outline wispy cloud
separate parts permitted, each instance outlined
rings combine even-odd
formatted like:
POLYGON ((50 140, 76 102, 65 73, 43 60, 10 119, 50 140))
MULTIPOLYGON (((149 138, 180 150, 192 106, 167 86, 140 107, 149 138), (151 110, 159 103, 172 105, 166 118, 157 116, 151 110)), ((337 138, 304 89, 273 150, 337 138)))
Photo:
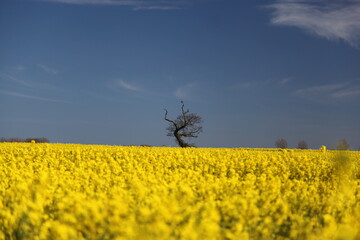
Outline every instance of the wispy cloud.
POLYGON ((341 89, 349 85, 348 81, 347 83, 333 84, 329 84, 317 86, 307 88, 299 89, 295 92, 298 94, 302 94, 315 93, 315 94, 320 93, 329 92, 335 90, 341 89))
POLYGON ((153 5, 155 6, 139 6, 134 8, 134 10, 178 10, 183 8, 179 6, 163 6, 159 5, 157 6, 153 5))
POLYGON ((332 94, 331 95, 332 98, 342 98, 356 96, 360 96, 360 88, 356 88, 358 89, 346 89, 338 91, 332 94))
POLYGON ((284 78, 280 80, 279 83, 281 85, 285 85, 289 83, 292 79, 293 78, 284 78))
POLYGON ((271 21, 272 24, 282 26, 291 26, 300 28, 314 34, 325 38, 329 40, 342 40, 354 47, 359 48, 360 44, 360 0, 354 0, 330 1, 322 0, 278 0, 278 2, 265 6, 273 10, 271 21))
POLYGON ((190 0, 146 0, 148 1, 140 0, 36 0, 38 1, 42 1, 60 3, 68 4, 87 5, 104 5, 125 6, 129 6, 136 10, 169 10, 182 9, 192 1, 190 0))
POLYGON ((176 89, 175 94, 174 92, 175 97, 176 97, 181 100, 191 100, 193 96, 194 92, 198 86, 198 84, 196 83, 189 83, 176 89))
POLYGON ((307 97, 329 99, 329 98, 334 99, 344 99, 356 96, 360 96, 360 86, 352 84, 349 82, 344 82, 346 83, 332 84, 328 84, 310 87, 308 88, 299 89, 295 92, 298 96, 299 95, 307 97))
POLYGON ((50 67, 43 64, 37 64, 37 66, 46 72, 51 74, 55 75, 59 72, 55 69, 50 67))
POLYGON ((117 80, 115 83, 115 85, 119 86, 127 90, 138 92, 142 92, 143 90, 142 88, 132 83, 127 82, 123 80, 117 80))
POLYGON ((248 82, 241 82, 234 84, 228 86, 228 88, 233 89, 245 89, 255 85, 257 83, 253 82, 250 82, 250 81, 248 82))
POLYGON ((17 71, 22 71, 26 69, 24 66, 20 65, 16 65, 16 66, 10 68, 17 71))
POLYGON ((23 94, 21 93, 8 91, 0 90, 0 94, 11 96, 17 97, 30 99, 35 100, 50 102, 63 103, 71 103, 71 102, 55 99, 40 97, 31 95, 23 94))
POLYGON ((249 81, 245 81, 239 82, 235 84, 228 86, 229 88, 237 90, 238 89, 247 89, 257 87, 269 87, 269 85, 278 87, 282 87, 286 85, 294 79, 291 77, 284 77, 286 78, 274 79, 257 80, 249 81))
POLYGON ((7 74, 1 73, 0 74, 0 79, 2 79, 13 82, 17 84, 18 84, 28 87, 34 87, 36 84, 35 83, 31 81, 27 81, 21 80, 13 76, 7 74))

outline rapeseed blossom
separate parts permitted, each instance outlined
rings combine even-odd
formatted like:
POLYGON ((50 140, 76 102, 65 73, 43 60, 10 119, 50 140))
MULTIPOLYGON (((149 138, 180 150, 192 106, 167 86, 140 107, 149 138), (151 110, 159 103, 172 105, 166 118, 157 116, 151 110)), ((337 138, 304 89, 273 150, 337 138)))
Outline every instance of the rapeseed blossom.
POLYGON ((195 239, 320 239, 330 239, 356 240, 360 238, 360 152, 326 150, 325 146, 318 150, 252 149, 224 149, 148 147, 124 147, 68 144, 0 143, 0 239, 81 239, 195 239))

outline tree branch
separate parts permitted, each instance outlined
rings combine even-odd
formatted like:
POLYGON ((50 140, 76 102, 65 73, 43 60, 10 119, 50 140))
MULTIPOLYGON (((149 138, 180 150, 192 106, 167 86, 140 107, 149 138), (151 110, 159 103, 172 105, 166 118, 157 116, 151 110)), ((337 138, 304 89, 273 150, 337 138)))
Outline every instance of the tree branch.
POLYGON ((181 101, 182 105, 181 110, 182 108, 182 113, 184 124, 185 125, 189 124, 187 122, 186 114, 189 113, 189 109, 186 110, 188 111, 184 111, 184 103, 185 102, 181 101))
POLYGON ((177 127, 177 126, 175 122, 175 121, 168 119, 167 116, 168 112, 167 109, 163 109, 165 110, 165 114, 164 119, 169 122, 173 124, 176 129, 177 127))

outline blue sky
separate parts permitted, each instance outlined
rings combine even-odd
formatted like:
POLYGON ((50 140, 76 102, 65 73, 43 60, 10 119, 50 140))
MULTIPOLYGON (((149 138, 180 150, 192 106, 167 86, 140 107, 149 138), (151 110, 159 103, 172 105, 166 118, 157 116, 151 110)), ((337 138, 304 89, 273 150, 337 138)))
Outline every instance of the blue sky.
POLYGON ((339 139, 345 138, 355 150, 360 144, 360 1, 297 1, 176 0, 0 0, 0 137, 47 137, 53 142, 122 145, 142 144, 175 146, 174 140, 166 135, 167 122, 163 120, 165 108, 169 110, 169 117, 176 117, 180 110, 180 100, 185 101, 185 106, 202 117, 204 131, 194 142, 201 147, 274 147, 274 141, 284 137, 292 148, 301 140, 306 140, 312 149, 323 145, 334 146, 339 139))

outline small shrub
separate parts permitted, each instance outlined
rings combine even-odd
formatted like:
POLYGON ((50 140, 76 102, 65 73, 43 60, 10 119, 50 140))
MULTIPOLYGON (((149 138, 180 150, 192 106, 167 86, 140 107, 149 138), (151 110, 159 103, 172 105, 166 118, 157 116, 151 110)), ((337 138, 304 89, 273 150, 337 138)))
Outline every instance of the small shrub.
POLYGON ((335 148, 337 150, 349 150, 350 146, 345 139, 341 139, 338 143, 335 148))
POLYGON ((283 149, 288 148, 288 144, 286 140, 284 139, 279 139, 275 142, 275 146, 278 148, 282 148, 283 149))
POLYGON ((309 147, 306 141, 302 140, 303 141, 299 141, 298 145, 298 149, 309 149, 309 147))

